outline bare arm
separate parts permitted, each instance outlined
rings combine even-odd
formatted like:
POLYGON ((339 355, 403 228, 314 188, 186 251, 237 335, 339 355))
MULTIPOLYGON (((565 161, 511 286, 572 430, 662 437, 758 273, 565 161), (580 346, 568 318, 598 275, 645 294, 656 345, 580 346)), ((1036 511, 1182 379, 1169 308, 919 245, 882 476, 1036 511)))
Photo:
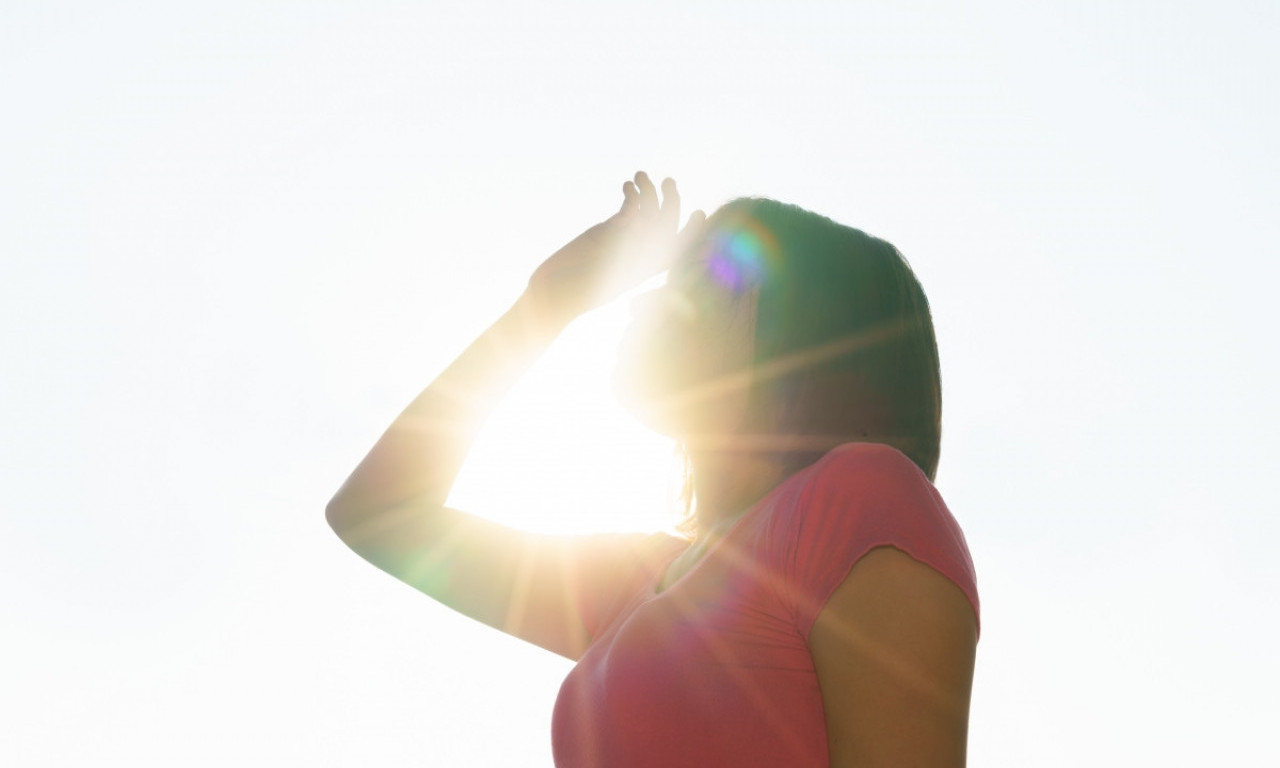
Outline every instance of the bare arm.
POLYGON ((344 483, 327 507, 328 521, 339 534, 358 534, 361 526, 368 528, 383 516, 378 512, 406 505, 442 507, 478 431, 500 399, 561 332, 557 324, 542 320, 527 291, 403 410, 344 483))
POLYGON ((819 683, 827 725, 831 767, 921 766, 959 768, 965 764, 969 706, 976 647, 976 621, 970 604, 959 588, 933 569, 895 548, 881 546, 860 559, 820 613, 812 629, 809 642, 819 683))
POLYGON ((660 257, 636 255, 638 244, 657 245, 662 258, 672 249, 679 202, 673 184, 664 186, 664 203, 647 177, 640 174, 624 187, 624 203, 619 213, 583 233, 539 266, 522 296, 398 416, 326 507, 327 520, 344 542, 371 563, 466 615, 570 658, 577 658, 589 640, 572 596, 591 538, 541 536, 507 528, 443 506, 480 427, 501 398, 571 320, 666 266, 660 257))

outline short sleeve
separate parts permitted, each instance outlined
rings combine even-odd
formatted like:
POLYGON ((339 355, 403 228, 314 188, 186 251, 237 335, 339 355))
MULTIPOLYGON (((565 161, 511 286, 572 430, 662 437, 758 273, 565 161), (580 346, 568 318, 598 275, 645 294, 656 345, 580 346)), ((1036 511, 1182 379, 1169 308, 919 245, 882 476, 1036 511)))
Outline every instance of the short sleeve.
POLYGON ((649 588, 663 566, 686 542, 664 533, 637 534, 595 534, 581 537, 576 543, 578 555, 574 560, 574 572, 571 580, 575 603, 591 638, 595 640, 603 629, 608 627, 628 601, 640 591, 649 588))
POLYGON ((852 443, 835 448, 812 467, 812 471, 794 506, 777 522, 782 546, 778 567, 784 575, 785 600, 793 607, 797 630, 807 639, 818 614, 858 560, 874 547, 892 546, 941 573, 959 587, 971 603, 976 618, 980 615, 975 572, 963 533, 932 484, 912 461, 895 449, 881 444, 852 443))

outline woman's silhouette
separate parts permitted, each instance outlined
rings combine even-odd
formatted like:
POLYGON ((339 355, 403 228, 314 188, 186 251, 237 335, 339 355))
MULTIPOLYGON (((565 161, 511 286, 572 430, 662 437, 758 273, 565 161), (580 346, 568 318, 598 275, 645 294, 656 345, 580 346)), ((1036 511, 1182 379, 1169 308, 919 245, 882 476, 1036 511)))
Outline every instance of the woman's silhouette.
POLYGON ((396 419, 328 505, 327 520, 347 545, 377 566, 460 612, 578 662, 561 687, 553 718, 553 745, 557 766, 958 766, 964 763, 979 609, 973 569, 962 533, 932 485, 940 437, 940 391, 937 351, 927 301, 915 276, 892 245, 815 214, 766 199, 736 199, 707 219, 698 211, 678 233, 679 199, 671 179, 659 190, 641 173, 625 184, 623 208, 552 255, 535 271, 521 297, 396 419), (644 422, 678 440, 688 460, 688 539, 663 534, 550 536, 512 530, 444 506, 477 429, 498 399, 572 319, 666 268, 666 286, 640 298, 613 383, 620 399, 644 422))

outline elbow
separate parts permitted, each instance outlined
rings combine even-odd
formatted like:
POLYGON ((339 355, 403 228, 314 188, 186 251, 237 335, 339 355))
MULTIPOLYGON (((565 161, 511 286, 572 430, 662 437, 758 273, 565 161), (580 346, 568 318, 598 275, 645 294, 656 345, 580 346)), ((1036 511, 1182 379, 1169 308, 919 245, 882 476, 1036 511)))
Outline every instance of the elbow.
POLYGON ((396 503, 372 499, 355 494, 345 493, 345 488, 338 491, 325 507, 325 516, 327 524, 344 543, 358 551, 373 537, 382 536, 388 528, 401 524, 408 519, 418 519, 432 507, 424 502, 402 502, 396 503))
POLYGON ((340 491, 328 503, 325 508, 325 519, 330 528, 341 538, 346 541, 351 530, 357 522, 357 516, 351 505, 344 500, 340 491))

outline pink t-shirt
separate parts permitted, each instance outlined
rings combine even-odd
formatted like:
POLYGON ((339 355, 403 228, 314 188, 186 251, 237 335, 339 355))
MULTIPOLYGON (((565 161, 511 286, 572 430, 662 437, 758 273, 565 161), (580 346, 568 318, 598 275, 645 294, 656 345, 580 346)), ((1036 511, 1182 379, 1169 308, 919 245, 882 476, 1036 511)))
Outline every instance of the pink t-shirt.
POLYGON ((890 545, 933 567, 960 587, 979 614, 975 575, 963 534, 932 484, 908 458, 891 447, 869 443, 848 443, 787 479, 754 505, 695 566, 660 594, 655 591, 659 577, 688 542, 662 534, 611 537, 581 573, 581 607, 593 642, 563 682, 554 710, 552 732, 555 763, 562 768, 656 766, 675 768, 682 766, 827 766, 826 728, 817 680, 807 641, 816 616, 859 558, 874 547, 890 545))

